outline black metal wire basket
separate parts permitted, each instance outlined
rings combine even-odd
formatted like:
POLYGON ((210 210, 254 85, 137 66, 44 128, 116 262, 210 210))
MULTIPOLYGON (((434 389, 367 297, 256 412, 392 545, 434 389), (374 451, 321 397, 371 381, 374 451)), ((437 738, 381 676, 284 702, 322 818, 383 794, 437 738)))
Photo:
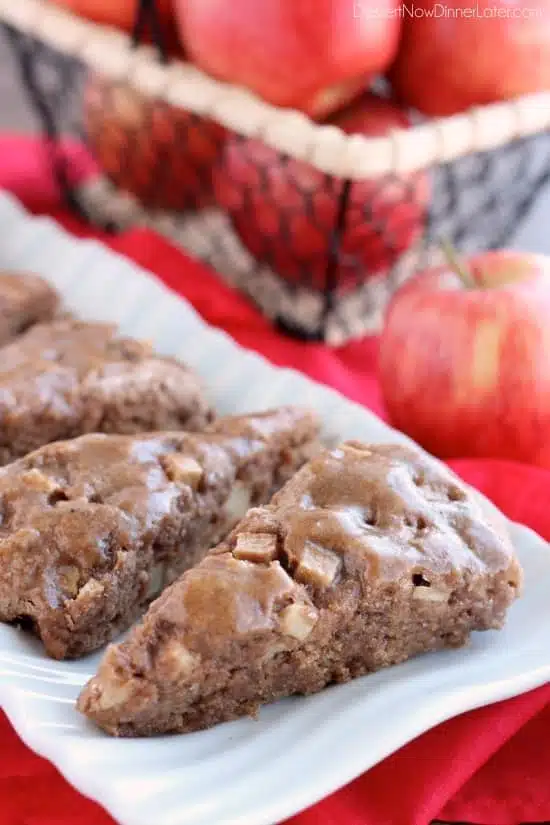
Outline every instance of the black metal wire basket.
MULTIPOLYGON (((16 13, 8 0, 0 0, 0 15, 18 61, 24 86, 43 126, 57 180, 67 204, 85 219, 115 232, 135 224, 151 226, 213 266, 223 277, 251 297, 278 325, 294 336, 339 344, 378 327, 386 304, 397 287, 415 271, 439 260, 441 240, 449 241, 464 254, 505 245, 550 176, 550 114, 539 100, 523 100, 470 112, 463 116, 391 130, 387 137, 352 138, 339 128, 314 124, 296 113, 278 111, 244 93, 209 79, 166 54, 151 0, 142 0, 133 36, 130 40, 60 11, 39 0, 19 0, 16 13), (71 135, 85 147, 77 164, 71 135), (146 34, 155 45, 138 46, 146 34)), ((382 120, 393 117, 383 89, 368 104, 382 120)))

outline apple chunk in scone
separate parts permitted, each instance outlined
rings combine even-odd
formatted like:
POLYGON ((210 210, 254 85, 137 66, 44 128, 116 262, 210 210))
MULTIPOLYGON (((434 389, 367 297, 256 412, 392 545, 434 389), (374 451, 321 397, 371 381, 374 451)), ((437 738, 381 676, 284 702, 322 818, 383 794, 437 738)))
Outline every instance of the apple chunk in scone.
POLYGON ((227 539, 163 593, 124 643, 109 647, 97 673, 79 697, 78 709, 110 734, 122 736, 145 736, 160 733, 193 731, 258 711, 260 705, 288 695, 315 693, 331 683, 344 682, 426 651, 465 645, 472 631, 502 627, 507 609, 518 594, 523 576, 511 545, 500 525, 495 527, 479 501, 451 472, 420 452, 399 446, 366 446, 351 441, 315 457, 292 478, 267 506, 252 509, 227 539))
POLYGON ((221 418, 204 433, 157 433, 129 436, 94 434, 51 444, 0 470, 0 622, 27 621, 42 639, 48 654, 55 658, 75 658, 96 649, 129 627, 168 583, 196 562, 235 525, 250 504, 265 503, 317 449, 318 421, 307 409, 283 408, 250 416, 221 418))

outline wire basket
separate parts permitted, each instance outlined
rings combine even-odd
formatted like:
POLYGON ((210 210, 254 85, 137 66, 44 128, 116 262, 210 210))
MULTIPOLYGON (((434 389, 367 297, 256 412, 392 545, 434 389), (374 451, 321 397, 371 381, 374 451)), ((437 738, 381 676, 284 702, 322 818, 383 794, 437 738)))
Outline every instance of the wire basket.
POLYGON ((472 110, 464 114, 395 129, 386 137, 350 136, 337 127, 317 124, 297 112, 274 108, 245 91, 213 80, 191 66, 165 55, 152 0, 141 1, 133 37, 86 22, 41 0, 0 0, 0 17, 13 45, 26 89, 42 123, 59 186, 69 206, 88 220, 113 232, 136 225, 151 227, 214 267, 224 279, 247 294, 278 325, 292 335, 337 345, 379 328, 385 305, 397 287, 418 269, 439 260, 442 239, 466 253, 504 245, 550 176, 550 94, 539 94, 472 110), (87 150, 78 164, 66 137, 77 136, 87 150), (148 31, 156 45, 139 44, 148 31))

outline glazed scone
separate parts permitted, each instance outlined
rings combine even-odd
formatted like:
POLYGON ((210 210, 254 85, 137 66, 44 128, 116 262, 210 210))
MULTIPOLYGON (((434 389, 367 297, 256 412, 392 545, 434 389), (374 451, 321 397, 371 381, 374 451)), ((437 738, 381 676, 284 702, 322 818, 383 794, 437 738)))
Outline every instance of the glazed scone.
POLYGON ((54 318, 60 308, 60 300, 57 291, 39 276, 31 274, 13 274, 2 272, 0 276, 0 347, 24 332, 36 323, 48 321, 54 318))
POLYGON ((253 416, 217 420, 215 432, 199 434, 167 433, 126 436, 91 434, 70 441, 51 444, 0 470, 0 621, 25 621, 40 636, 50 657, 74 658, 94 650, 130 626, 166 584, 202 557, 208 549, 234 526, 236 516, 234 490, 246 510, 245 502, 264 503, 311 455, 316 446, 317 422, 310 412, 287 408, 253 416))
POLYGON ((45 444, 91 432, 130 433, 150 430, 202 430, 214 417, 197 377, 185 366, 173 359, 156 355, 148 343, 118 336, 114 325, 66 319, 33 326, 28 332, 0 350, 0 464, 5 464, 45 444))
POLYGON ((508 608, 520 591, 522 572, 508 538, 491 524, 478 502, 452 473, 419 452, 400 446, 368 446, 351 442, 321 453, 298 472, 266 507, 252 509, 231 534, 196 567, 188 571, 153 603, 142 621, 122 644, 109 646, 97 674, 82 691, 77 708, 111 735, 135 736, 194 731, 248 714, 254 715, 262 704, 294 694, 307 694, 405 660, 423 652, 464 645, 472 632, 502 627, 508 608))

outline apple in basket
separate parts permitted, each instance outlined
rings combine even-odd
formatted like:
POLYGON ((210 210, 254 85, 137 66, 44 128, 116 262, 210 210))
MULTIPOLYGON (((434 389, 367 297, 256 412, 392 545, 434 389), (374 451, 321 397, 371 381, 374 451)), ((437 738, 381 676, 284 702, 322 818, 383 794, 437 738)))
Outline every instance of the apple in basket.
MULTIPOLYGON (((339 200, 344 185, 341 179, 329 177, 306 162, 287 158, 258 140, 229 137, 214 180, 216 200, 227 212, 239 237, 256 260, 270 266, 289 281, 325 289, 327 264, 332 233, 337 221, 339 200)), ((401 254, 422 236, 430 191, 429 180, 426 171, 352 183, 344 232, 341 238, 335 284, 342 290, 351 289, 371 274, 386 272, 401 254)), ((397 128, 407 128, 410 124, 407 114, 391 101, 368 94, 330 120, 331 124, 350 134, 359 133, 368 136, 383 136, 397 128)))
POLYGON ((397 9, 399 0, 264 0, 175 0, 175 9, 181 25, 182 36, 193 62, 206 72, 222 80, 247 87, 271 104, 299 109, 316 118, 326 116, 344 105, 364 90, 372 78, 386 69, 395 56, 401 24, 397 9))
POLYGON ((433 453, 443 458, 466 456, 505 458, 550 467, 550 258, 511 251, 496 251, 478 255, 460 265, 451 254, 452 265, 434 268, 414 278, 397 292, 390 303, 380 347, 380 379, 391 422, 433 453))
POLYGON ((550 0, 479 0, 475 3, 466 3, 462 0, 448 0, 444 3, 436 3, 432 0, 414 0, 415 15, 404 17, 402 38, 397 58, 389 74, 396 96, 403 102, 429 115, 450 115, 476 105, 505 100, 529 93, 550 90, 550 0))
POLYGON ((84 112, 84 125, 89 145, 101 169, 120 190, 132 193, 145 207, 180 211, 204 207, 212 201, 212 167, 220 155, 225 139, 225 130, 218 124, 158 100, 146 97, 127 84, 92 76, 85 91, 84 112))
MULTIPOLYGON (((128 31, 132 30, 136 17, 138 6, 138 0, 50 0, 56 5, 63 7, 80 16, 97 23, 122 29, 128 31)), ((160 23, 165 31, 174 30, 173 11, 173 0, 155 0, 160 23)))

